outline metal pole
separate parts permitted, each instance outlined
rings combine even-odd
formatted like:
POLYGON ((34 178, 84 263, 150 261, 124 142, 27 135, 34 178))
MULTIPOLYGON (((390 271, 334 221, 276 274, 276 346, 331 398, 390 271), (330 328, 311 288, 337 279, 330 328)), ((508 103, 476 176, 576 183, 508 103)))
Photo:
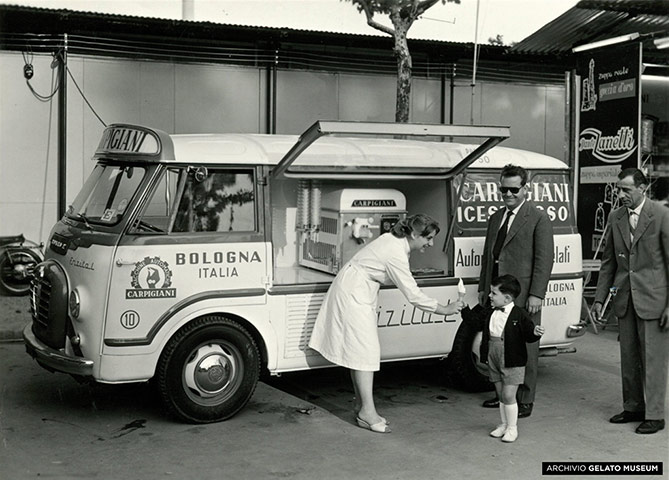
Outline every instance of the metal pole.
POLYGON ((277 120, 277 85, 278 83, 277 78, 278 74, 279 52, 278 47, 275 51, 275 59, 272 71, 271 101, 271 128, 269 133, 276 134, 277 120))
POLYGON ((454 100, 455 86, 456 68, 456 64, 453 62, 450 80, 450 98, 449 119, 449 123, 452 124, 454 123, 454 100))
POLYGON ((472 89, 471 95, 470 122, 473 126, 474 122, 474 100, 475 94, 476 74, 477 68, 478 46, 478 37, 479 15, 480 0, 477 0, 476 10, 475 25, 474 53, 473 60, 473 66, 472 81, 471 85, 472 89))
POLYGON ((444 68, 440 76, 440 123, 445 125, 446 121, 446 108, 445 104, 446 100, 446 73, 444 68))
POLYGON ((59 55, 59 83, 58 106, 58 184, 57 188, 58 192, 57 210, 58 214, 58 219, 62 217, 66 209, 66 191, 67 169, 67 60, 68 34, 64 34, 64 38, 63 47, 59 55))

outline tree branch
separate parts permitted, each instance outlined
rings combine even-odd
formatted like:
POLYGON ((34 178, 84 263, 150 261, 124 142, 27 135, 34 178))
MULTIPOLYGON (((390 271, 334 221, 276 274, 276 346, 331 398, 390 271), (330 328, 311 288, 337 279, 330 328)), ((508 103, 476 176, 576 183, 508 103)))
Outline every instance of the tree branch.
POLYGON ((415 13, 416 11, 416 16, 420 16, 421 15, 427 10, 433 6, 441 0, 424 0, 417 3, 416 6, 415 13))
POLYGON ((396 31, 379 23, 374 20, 373 17, 374 14, 367 2, 362 2, 361 5, 366 16, 368 25, 376 29, 392 36, 394 36, 396 31))

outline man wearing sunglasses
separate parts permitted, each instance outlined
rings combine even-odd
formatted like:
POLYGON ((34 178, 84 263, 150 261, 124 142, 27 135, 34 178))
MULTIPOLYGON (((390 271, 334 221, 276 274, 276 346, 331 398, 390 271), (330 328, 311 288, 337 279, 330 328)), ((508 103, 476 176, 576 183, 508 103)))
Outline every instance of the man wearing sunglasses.
MULTIPOLYGON (((541 309, 553 265, 554 247, 552 224, 546 213, 526 198, 529 191, 528 174, 524 168, 514 165, 506 165, 501 171, 499 192, 505 206, 499 209, 489 218, 482 259, 482 265, 478 291, 480 306, 488 306, 488 297, 491 280, 499 275, 512 275, 518 279, 522 288, 521 294, 514 300, 516 305, 526 309, 531 315, 535 325, 541 325, 541 309)), ((528 358, 523 385, 519 386, 517 393, 518 409, 518 417, 523 418, 531 415, 535 396, 539 348, 539 342, 527 344, 528 358)), ((490 408, 500 408, 499 400, 495 398, 484 401, 483 406, 490 408)))

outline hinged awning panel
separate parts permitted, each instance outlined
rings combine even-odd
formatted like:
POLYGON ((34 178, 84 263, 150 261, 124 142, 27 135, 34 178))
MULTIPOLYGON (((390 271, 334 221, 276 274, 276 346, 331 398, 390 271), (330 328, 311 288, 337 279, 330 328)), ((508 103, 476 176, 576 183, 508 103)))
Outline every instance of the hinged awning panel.
POLYGON ((318 121, 305 131, 273 170, 273 177, 283 176, 297 178, 321 179, 362 178, 446 178, 458 174, 492 147, 509 137, 509 127, 382 123, 378 122, 352 122, 318 121), (447 141, 455 138, 484 139, 480 145, 463 145, 447 141))

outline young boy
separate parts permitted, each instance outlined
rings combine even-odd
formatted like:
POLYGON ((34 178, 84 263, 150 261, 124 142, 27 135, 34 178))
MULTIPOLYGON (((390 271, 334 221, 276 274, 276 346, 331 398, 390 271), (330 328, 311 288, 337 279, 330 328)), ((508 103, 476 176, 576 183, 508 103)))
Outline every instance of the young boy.
POLYGON ((493 437, 500 438, 505 442, 514 442, 518 436, 517 424, 518 408, 516 401, 516 394, 519 384, 523 383, 527 358, 526 344, 538 341, 545 330, 541 325, 534 325, 528 313, 523 309, 514 305, 514 300, 521 292, 521 286, 517 279, 511 275, 503 275, 492 279, 489 297, 494 310, 484 319, 483 335, 480 351, 481 361, 488 364, 490 378, 494 385, 500 402, 499 406, 502 423, 489 434, 493 437))

